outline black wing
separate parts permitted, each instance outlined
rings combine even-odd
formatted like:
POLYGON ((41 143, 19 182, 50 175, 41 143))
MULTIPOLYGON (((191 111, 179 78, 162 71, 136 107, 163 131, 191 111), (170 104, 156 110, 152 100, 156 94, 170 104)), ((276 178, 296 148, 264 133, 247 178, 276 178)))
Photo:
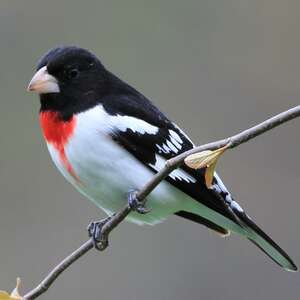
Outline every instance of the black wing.
MULTIPOLYGON (((157 129, 155 133, 150 133, 142 128, 140 131, 134 130, 128 125, 126 132, 123 127, 127 126, 125 117, 122 130, 115 129, 111 134, 113 140, 123 147, 148 168, 156 173, 158 169, 157 164, 161 166, 167 160, 181 153, 193 148, 193 144, 183 131, 178 126, 172 122, 147 99, 136 91, 130 87, 126 91, 125 95, 115 94, 102 102, 105 110, 111 115, 116 116, 132 117, 132 120, 141 120, 157 129)), ((203 204, 235 222, 238 223, 234 214, 226 202, 227 191, 220 188, 218 192, 208 189, 205 184, 204 175, 204 170, 194 170, 186 166, 182 166, 180 172, 175 176, 173 171, 166 179, 169 183, 203 204)), ((178 212, 177 215, 196 221, 203 224, 203 221, 195 217, 178 212)), ((213 224, 204 224, 209 227, 216 226, 215 230, 219 231, 225 234, 225 229, 213 224)))
MULTIPOLYGON (((120 122, 124 116, 124 121, 120 129, 116 128, 111 132, 111 137, 148 168, 155 172, 161 168, 166 160, 192 148, 193 144, 183 132, 145 98, 140 94, 134 90, 129 88, 131 94, 127 91, 124 96, 110 97, 110 106, 103 102, 103 107, 112 115, 118 115, 120 122), (129 123, 126 117, 131 117, 129 123), (130 124, 134 125, 131 129, 130 124)), ((204 173, 205 170, 195 170, 191 169, 186 166, 182 166, 180 170, 175 170, 165 179, 171 184, 197 201, 236 223, 241 229, 241 234, 245 236, 268 255, 278 264, 288 270, 296 271, 297 267, 286 253, 252 221, 239 205, 234 201, 219 177, 215 175, 213 183, 214 189, 208 189, 205 184, 204 173)), ((200 216, 183 211, 175 213, 182 217, 204 225, 224 235, 228 233, 226 229, 200 216)))

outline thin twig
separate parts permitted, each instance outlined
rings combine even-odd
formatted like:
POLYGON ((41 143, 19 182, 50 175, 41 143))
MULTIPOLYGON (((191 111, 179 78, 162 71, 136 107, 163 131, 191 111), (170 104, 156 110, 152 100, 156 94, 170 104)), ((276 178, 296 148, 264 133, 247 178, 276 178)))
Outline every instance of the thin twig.
POLYGON ((26 294, 23 298, 23 300, 35 299, 36 298, 47 291, 48 289, 63 271, 65 270, 72 264, 82 256, 87 253, 87 252, 93 248, 93 243, 91 239, 82 244, 78 249, 77 249, 72 253, 60 262, 55 268, 51 270, 49 274, 43 279, 39 285, 26 294))
MULTIPOLYGON (((214 150, 222 147, 226 145, 230 148, 233 148, 252 139, 257 136, 278 126, 300 116, 300 105, 299 105, 275 116, 255 126, 241 132, 228 138, 196 147, 177 156, 167 161, 166 165, 147 182, 137 194, 138 199, 144 203, 146 202, 146 198, 159 184, 163 180, 175 169, 181 165, 186 157, 192 154, 206 150, 214 150)), ((39 285, 27 293, 23 298, 23 300, 31 300, 36 298, 46 292, 63 271, 94 247, 91 239, 90 239, 62 261, 43 279, 39 285)), ((107 241, 111 231, 121 223, 128 215, 131 211, 131 209, 127 204, 121 211, 116 213, 104 226, 102 230, 103 239, 107 241)), ((103 250, 109 245, 105 242, 101 250, 103 250)))

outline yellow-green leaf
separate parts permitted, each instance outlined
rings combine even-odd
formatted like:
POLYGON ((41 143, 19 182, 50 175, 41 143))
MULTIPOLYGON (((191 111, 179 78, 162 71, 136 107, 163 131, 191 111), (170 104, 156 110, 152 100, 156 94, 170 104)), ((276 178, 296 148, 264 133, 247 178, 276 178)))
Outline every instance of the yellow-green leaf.
POLYGON ((21 283, 20 278, 17 278, 17 283, 15 288, 12 292, 11 294, 10 294, 5 291, 0 291, 0 300, 21 300, 22 298, 20 294, 19 293, 19 288, 21 283))
POLYGON ((214 175, 216 166, 217 164, 217 159, 216 161, 212 163, 212 164, 208 166, 205 172, 205 183, 208 188, 211 188, 214 175))
POLYGON ((196 169, 206 168, 205 175, 205 182, 207 187, 210 188, 212 184, 214 174, 217 162, 219 158, 224 152, 227 148, 228 147, 226 144, 225 146, 214 151, 208 150, 193 154, 189 155, 184 161, 187 166, 191 168, 196 169))
POLYGON ((197 153, 192 154, 187 157, 186 157, 184 161, 187 166, 194 169, 198 169, 206 167, 211 164, 222 155, 225 150, 226 150, 227 146, 223 147, 213 151, 209 150, 204 151, 197 153))
POLYGON ((0 300, 10 300, 11 298, 9 294, 7 292, 3 291, 0 290, 0 300))

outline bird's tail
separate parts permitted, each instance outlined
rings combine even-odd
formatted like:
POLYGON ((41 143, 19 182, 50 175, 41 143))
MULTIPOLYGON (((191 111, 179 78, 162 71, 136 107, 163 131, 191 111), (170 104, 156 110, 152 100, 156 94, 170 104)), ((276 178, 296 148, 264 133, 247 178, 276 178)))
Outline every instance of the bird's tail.
POLYGON ((246 237, 259 248, 276 263, 288 271, 297 271, 297 267, 287 253, 282 249, 264 232, 257 226, 245 212, 241 211, 234 211, 238 218, 241 222, 241 225, 246 233, 246 237))
POLYGON ((247 238, 252 242, 274 261, 279 265, 285 269, 289 271, 297 271, 297 267, 290 257, 288 256, 286 252, 279 247, 271 238, 258 227, 242 209, 234 200, 234 205, 230 206, 231 211, 236 217, 236 222, 235 222, 202 204, 198 202, 194 201, 193 205, 185 209, 191 213, 197 214, 204 218, 205 218, 221 227, 243 236, 247 238))

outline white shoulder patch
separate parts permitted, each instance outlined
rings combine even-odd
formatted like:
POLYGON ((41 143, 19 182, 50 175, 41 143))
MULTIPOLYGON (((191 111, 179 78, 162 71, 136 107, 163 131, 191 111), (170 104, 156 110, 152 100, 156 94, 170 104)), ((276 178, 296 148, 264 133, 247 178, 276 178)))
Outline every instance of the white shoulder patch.
POLYGON ((99 105, 85 112, 80 114, 80 118, 85 120, 85 122, 94 124, 98 126, 98 130, 106 132, 112 131, 116 129, 125 132, 128 130, 142 134, 155 134, 158 132, 159 128, 148 123, 147 122, 134 117, 128 116, 117 115, 113 116, 106 112, 102 105, 99 105))
MULTIPOLYGON (((189 183, 190 182, 196 182, 196 179, 183 170, 179 169, 176 169, 169 175, 172 179, 177 180, 183 180, 189 183)), ((154 165, 152 164, 148 164, 157 171, 160 171, 165 165, 166 160, 159 155, 156 154, 155 159, 156 157, 156 161, 154 165)))
POLYGON ((146 134, 145 133, 154 135, 158 132, 159 128, 150 124, 145 121, 129 116, 115 115, 117 116, 111 116, 110 119, 111 125, 119 130, 123 132, 126 132, 127 130, 131 130, 135 132, 142 134, 146 134))

